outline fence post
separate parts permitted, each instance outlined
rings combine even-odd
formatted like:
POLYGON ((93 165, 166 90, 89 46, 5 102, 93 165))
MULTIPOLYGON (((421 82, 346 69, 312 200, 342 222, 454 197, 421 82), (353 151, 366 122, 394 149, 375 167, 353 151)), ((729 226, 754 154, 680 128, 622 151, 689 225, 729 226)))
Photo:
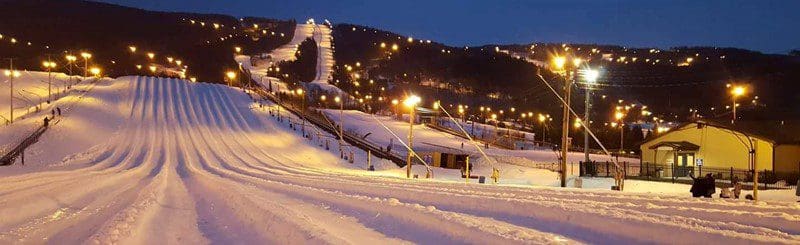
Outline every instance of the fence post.
POLYGON ((628 167, 627 162, 623 162, 623 172, 625 177, 629 176, 627 174, 627 169, 628 167))
POLYGON ((733 169, 733 167, 730 167, 730 179, 732 180, 734 176, 733 169))
POLYGON ((610 167, 608 160, 606 163, 606 176, 607 178, 610 174, 609 173, 609 165, 610 167))

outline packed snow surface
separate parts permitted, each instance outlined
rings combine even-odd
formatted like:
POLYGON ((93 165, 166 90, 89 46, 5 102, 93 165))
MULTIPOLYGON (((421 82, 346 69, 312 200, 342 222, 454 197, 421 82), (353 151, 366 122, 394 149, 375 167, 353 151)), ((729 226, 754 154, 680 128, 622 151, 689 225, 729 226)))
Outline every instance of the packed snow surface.
POLYGON ((37 145, 42 145, 31 158, 36 163, 0 167, 0 244, 28 243, 219 244, 272 244, 323 243, 392 244, 409 243, 442 244, 643 243, 714 243, 735 244, 800 242, 800 206, 795 202, 767 201, 754 204, 743 200, 700 199, 670 194, 617 192, 602 190, 466 183, 435 179, 405 179, 401 170, 381 161, 379 171, 364 171, 364 152, 358 152, 354 164, 341 159, 336 145, 327 150, 319 144, 323 138, 335 144, 335 138, 326 134, 312 139, 300 137, 295 116, 279 121, 266 111, 276 106, 267 102, 259 104, 240 90, 223 86, 172 79, 144 77, 126 77, 101 81, 48 132, 37 145))

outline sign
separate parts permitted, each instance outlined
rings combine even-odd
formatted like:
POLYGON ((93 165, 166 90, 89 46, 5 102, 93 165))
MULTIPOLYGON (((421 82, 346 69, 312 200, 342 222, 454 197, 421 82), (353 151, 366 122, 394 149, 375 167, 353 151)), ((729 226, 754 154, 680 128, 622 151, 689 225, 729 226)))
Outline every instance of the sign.
POLYGON ((699 158, 697 159, 696 160, 696 166, 701 167, 703 166, 703 159, 699 158))

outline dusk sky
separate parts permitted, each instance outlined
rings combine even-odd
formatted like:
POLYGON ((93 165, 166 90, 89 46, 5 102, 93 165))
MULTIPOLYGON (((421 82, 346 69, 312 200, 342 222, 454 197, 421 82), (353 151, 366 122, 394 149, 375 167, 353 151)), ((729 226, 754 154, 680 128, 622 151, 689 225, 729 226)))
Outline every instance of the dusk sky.
POLYGON ((419 38, 430 39, 454 46, 466 46, 497 43, 564 42, 615 44, 635 47, 712 46, 745 48, 770 53, 786 53, 791 49, 800 49, 800 13, 800 0, 769 0, 757 1, 735 0, 663 0, 655 1, 633 0, 601 0, 459 1, 423 1, 417 0, 397 1, 343 0, 322 1, 300 0, 283 1, 263 0, 234 0, 222 1, 200 0, 102 0, 106 2, 153 10, 228 14, 238 16, 252 16, 304 20, 308 18, 328 19, 335 23, 345 22, 375 27, 419 38))

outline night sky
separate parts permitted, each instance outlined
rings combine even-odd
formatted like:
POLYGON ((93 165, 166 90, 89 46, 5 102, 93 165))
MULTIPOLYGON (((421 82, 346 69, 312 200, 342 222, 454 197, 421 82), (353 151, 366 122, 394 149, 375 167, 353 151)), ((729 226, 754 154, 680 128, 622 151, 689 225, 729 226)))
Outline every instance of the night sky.
POLYGON ((424 39, 429 39, 455 46, 540 42, 566 42, 614 44, 636 47, 711 46, 744 48, 769 53, 786 53, 791 49, 800 49, 800 0, 657 0, 522 0, 470 1, 401 0, 393 1, 363 0, 333 0, 329 1, 289 0, 102 0, 106 2, 153 10, 228 14, 236 16, 253 16, 286 19, 292 18, 303 21, 309 18, 328 19, 334 23, 343 22, 370 26, 424 39))

